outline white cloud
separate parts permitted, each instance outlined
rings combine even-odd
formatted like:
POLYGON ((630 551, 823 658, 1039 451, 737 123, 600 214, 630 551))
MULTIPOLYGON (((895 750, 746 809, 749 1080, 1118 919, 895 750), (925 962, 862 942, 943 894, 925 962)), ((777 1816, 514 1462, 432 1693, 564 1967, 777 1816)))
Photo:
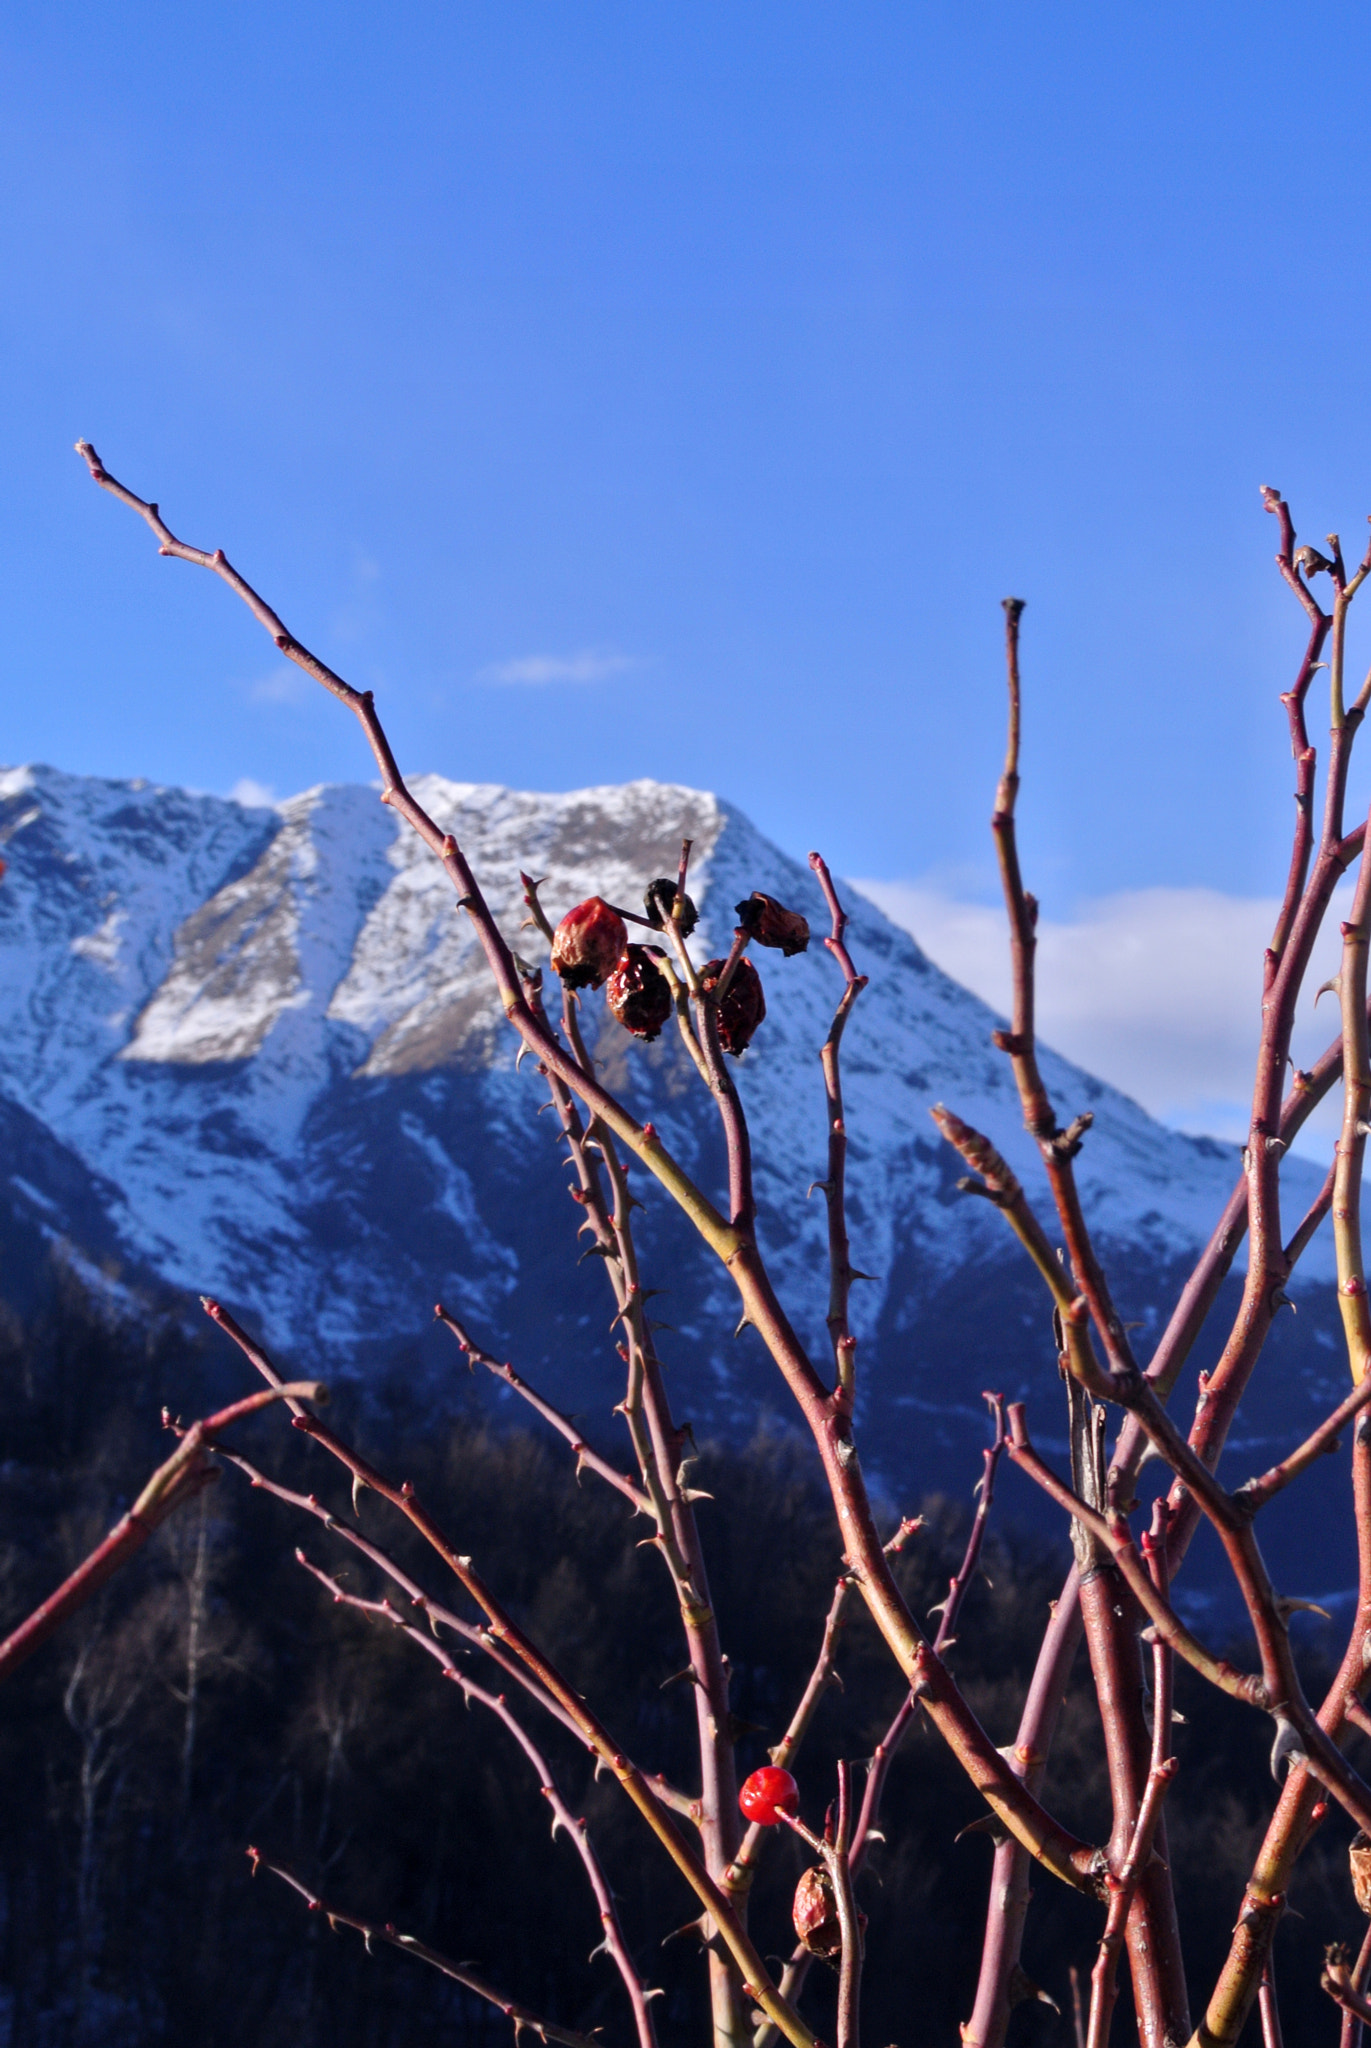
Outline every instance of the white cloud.
POLYGON ((253 702, 288 704, 300 703, 317 687, 303 671, 294 665, 284 663, 251 683, 247 692, 253 702))
MULTIPOLYGON (((1274 900, 1237 898, 1210 889, 1155 889, 1119 893, 1083 903, 1072 923, 1039 922, 1037 961, 1037 1020, 1043 1041, 1132 1096, 1165 1122, 1240 1140, 1247 1130, 1253 1062, 1259 1033, 1262 965, 1278 907, 1274 900)), ((932 882, 864 882, 855 885, 914 937, 945 971, 1004 1013, 1010 1001, 1007 924, 1002 908, 957 899, 932 882)), ((1339 966, 1338 920, 1347 910, 1336 897, 1308 978, 1294 1038, 1294 1057, 1308 1066, 1337 1032, 1336 1005, 1327 998, 1315 1011, 1314 992, 1339 966)), ((1328 1157, 1338 1112, 1330 1100, 1306 1127, 1297 1148, 1323 1160, 1328 1157)))
POLYGON ((246 807, 270 807, 275 805, 274 789, 251 778, 240 778, 229 792, 229 799, 246 807))
POLYGON ((479 679, 493 683, 535 686, 563 682, 586 684, 600 681, 640 666, 634 658, 601 650, 587 649, 570 656, 536 654, 492 665, 481 671, 479 679))

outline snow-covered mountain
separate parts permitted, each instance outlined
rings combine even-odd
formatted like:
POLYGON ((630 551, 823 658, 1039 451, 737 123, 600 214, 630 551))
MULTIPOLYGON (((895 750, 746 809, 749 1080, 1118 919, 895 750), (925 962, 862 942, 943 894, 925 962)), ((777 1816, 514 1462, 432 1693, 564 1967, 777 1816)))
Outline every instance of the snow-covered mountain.
MULTIPOLYGON (((521 1070, 469 927, 436 863, 366 786, 317 787, 272 808, 34 767, 0 773, 0 1142, 4 1142, 11 1294, 26 1260, 17 1233, 68 1239, 84 1259, 232 1302, 282 1355, 375 1375, 403 1360, 449 1375, 456 1360, 429 1336, 432 1302, 447 1298, 555 1396, 588 1413, 617 1399, 602 1275, 576 1262, 575 1221, 537 1074, 521 1070)), ((961 1455, 984 1430, 979 1388, 1033 1389, 1044 1439, 1057 1435, 1055 1374, 1041 1293, 992 1208, 956 1193, 960 1165, 938 1138, 927 1109, 943 1099, 1003 1149, 1048 1215, 1006 1060, 988 1042, 995 1018, 868 902, 852 897, 849 943, 869 981, 844 1039, 854 1259, 875 1280, 857 1291, 868 1457, 902 1493, 966 1485, 961 1455)), ((507 935, 527 958, 545 949, 521 924, 520 867, 547 878, 542 897, 552 917, 592 892, 633 906, 691 835, 701 947, 726 951, 736 902, 757 887, 806 912, 817 933, 806 956, 759 955, 769 1013, 738 1073, 754 1132, 763 1239, 793 1318, 821 1347, 826 1290, 824 1205, 805 1191, 824 1172, 825 1132, 818 1054, 840 986, 813 877, 716 796, 650 781, 548 796, 419 777, 415 793, 465 848, 507 935)), ((1120 1093, 1049 1054, 1043 1065, 1063 1119, 1088 1107, 1096 1119, 1078 1166, 1124 1313, 1150 1325, 1209 1230, 1239 1171, 1234 1148, 1166 1130, 1120 1093)), ((646 1277, 662 1288, 678 1407, 700 1426, 727 1429, 782 1392, 751 1333, 735 1341, 732 1290, 656 1191, 643 1187, 646 1277)), ((711 1108, 678 1044, 630 1041, 593 997, 585 1012, 603 1074, 713 1191, 722 1189, 723 1155, 711 1108)), ((1337 1377, 1318 1312, 1303 1319, 1301 1384, 1315 1400, 1337 1377)), ((1319 1176, 1292 1159, 1287 1182, 1301 1207, 1319 1176)), ((1330 1258, 1315 1246, 1305 1279, 1327 1278, 1330 1258)))

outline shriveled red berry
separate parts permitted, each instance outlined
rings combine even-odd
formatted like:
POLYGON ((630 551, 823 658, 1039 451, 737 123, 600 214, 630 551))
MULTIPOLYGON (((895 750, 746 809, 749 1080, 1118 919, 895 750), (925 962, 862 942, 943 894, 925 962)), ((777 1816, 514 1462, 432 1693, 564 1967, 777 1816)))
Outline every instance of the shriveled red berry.
POLYGON ((810 931, 808 921, 802 914, 787 909, 773 898, 759 891, 754 891, 752 895, 737 905, 736 910, 739 924, 751 940, 760 945, 781 950, 786 957, 805 951, 809 945, 810 931))
POLYGON ((669 984, 648 948, 630 943, 608 978, 605 992, 608 1006, 621 1025, 632 1034, 647 1041, 655 1040, 672 1012, 672 998, 669 984))
POLYGON ((739 1794, 740 1809, 746 1818, 763 1826, 773 1826, 779 1824, 783 1814, 795 1815, 798 1811, 799 1801, 798 1788, 793 1776, 782 1768, 768 1765, 755 1771, 744 1781, 739 1794))
POLYGON ((798 1939, 811 1954, 826 1958, 837 1954, 841 1948, 841 1929, 832 1879, 825 1865, 813 1865, 802 1874, 795 1892, 792 1913, 793 1923, 798 1939))
POLYGON ((601 987, 626 947, 627 933, 622 917, 598 895, 574 907, 564 916, 554 932, 551 965, 569 988, 601 987))
MULTIPOLYGON (((658 878, 647 887, 644 899, 647 918, 654 929, 664 929, 671 917, 677 891, 677 884, 669 878, 658 878)), ((687 895, 683 897, 679 928, 682 935, 688 937, 694 930, 698 921, 698 914, 693 900, 687 895)))
MULTIPOLYGON (((766 1014, 766 1004, 760 976, 746 957, 738 963, 719 1010, 718 1019, 719 1039, 724 1050, 736 1057, 743 1053, 766 1014)), ((722 973, 725 963, 721 958, 707 962, 701 971, 702 984, 708 992, 714 987, 722 973)))

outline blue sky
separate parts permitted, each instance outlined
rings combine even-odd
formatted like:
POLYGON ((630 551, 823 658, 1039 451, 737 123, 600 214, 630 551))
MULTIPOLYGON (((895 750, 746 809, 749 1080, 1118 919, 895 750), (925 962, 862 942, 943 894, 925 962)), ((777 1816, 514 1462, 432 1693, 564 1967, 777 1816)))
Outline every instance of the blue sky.
POLYGON ((0 27, 3 687, 2 757, 228 789, 246 777, 281 792, 368 771, 352 722, 294 685, 248 618, 206 576, 159 560, 142 530, 88 485, 70 445, 81 434, 188 539, 224 547, 307 641, 380 700, 406 766, 549 789, 646 774, 718 788, 792 851, 819 843, 841 870, 981 903, 991 884, 986 821, 1000 746, 999 597, 1027 598, 1026 856, 1049 915, 1079 923, 1099 899, 1203 887, 1246 904, 1280 885, 1291 780, 1278 703, 1300 637, 1257 486, 1280 485, 1312 539, 1335 525, 1358 551, 1371 507, 1371 426, 1364 378, 1371 300, 1362 206, 1371 167, 1363 10, 1243 6, 547 5, 36 6, 13 0, 0 27))

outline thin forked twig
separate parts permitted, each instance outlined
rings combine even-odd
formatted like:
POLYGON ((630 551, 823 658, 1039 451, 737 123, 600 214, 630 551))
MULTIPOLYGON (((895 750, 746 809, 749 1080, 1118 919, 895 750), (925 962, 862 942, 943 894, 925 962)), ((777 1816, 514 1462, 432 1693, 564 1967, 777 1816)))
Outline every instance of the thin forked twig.
POLYGON ((565 2044, 565 2048, 602 2048, 592 2036, 550 2022, 493 1988, 464 1965, 458 1965, 417 1938, 400 1932, 391 1924, 368 1921, 324 1901, 290 1871, 264 1857, 254 1846, 246 1851, 255 1874, 264 1868, 295 1891, 313 1912, 322 1913, 333 1928, 346 1927, 360 1933, 370 1954, 373 1942, 383 1942, 426 1963, 498 2009, 514 2024, 516 2038, 526 2030, 546 2043, 565 2044))
POLYGON ((577 1469, 590 1469, 624 1496, 639 1514, 652 1517, 652 1505, 647 1496, 630 1478, 586 1443, 572 1420, 538 1394, 508 1363, 501 1363, 484 1350, 457 1319, 440 1303, 435 1306, 435 1318, 451 1332, 471 1365, 479 1364, 507 1385, 523 1399, 569 1443, 576 1457, 577 1469))
POLYGON ((580 1857, 595 1898, 603 1931, 603 1947, 618 1969, 633 2010, 640 2048, 656 2048, 656 2036, 650 2008, 652 1993, 637 1974, 614 1905, 613 1896, 583 1818, 571 1814, 544 1756, 502 1695, 494 1695, 466 1675, 442 1644, 399 1614, 386 1599, 371 1601, 350 1592, 297 1548, 297 1561, 341 1603, 367 1616, 388 1621, 431 1658, 460 1689, 465 1700, 479 1704, 501 1721, 524 1753, 538 1777, 539 1789, 553 1812, 552 1832, 565 1831, 580 1857))
MULTIPOLYGON (((430 1595, 380 1544, 318 1500, 317 1495, 300 1493, 269 1477, 241 1455, 219 1448, 218 1456, 243 1473, 251 1485, 299 1511, 310 1515, 385 1574, 405 1596, 414 1610, 424 1615, 431 1630, 447 1629, 470 1648, 487 1656, 541 1708, 595 1755, 581 1728, 525 1666, 485 1628, 467 1620, 430 1595)), ((689 1819, 697 1818, 697 1803, 657 1773, 648 1780, 667 1806, 689 1819)))
MULTIPOLYGON (((942 1602, 930 1610, 929 1617, 940 1617, 932 1649, 940 1657, 955 1643, 959 1613, 978 1568, 993 1505, 997 1470, 1007 1444, 1003 1395, 982 1393, 995 1421, 992 1443, 982 1452, 983 1471, 975 1489, 978 1499, 962 1559, 942 1602)), ((860 1811, 853 1835, 853 1869, 861 1869, 871 1838, 878 1825, 880 1808, 888 1775, 918 1703, 912 1693, 905 1697, 871 1758, 860 1811)))

